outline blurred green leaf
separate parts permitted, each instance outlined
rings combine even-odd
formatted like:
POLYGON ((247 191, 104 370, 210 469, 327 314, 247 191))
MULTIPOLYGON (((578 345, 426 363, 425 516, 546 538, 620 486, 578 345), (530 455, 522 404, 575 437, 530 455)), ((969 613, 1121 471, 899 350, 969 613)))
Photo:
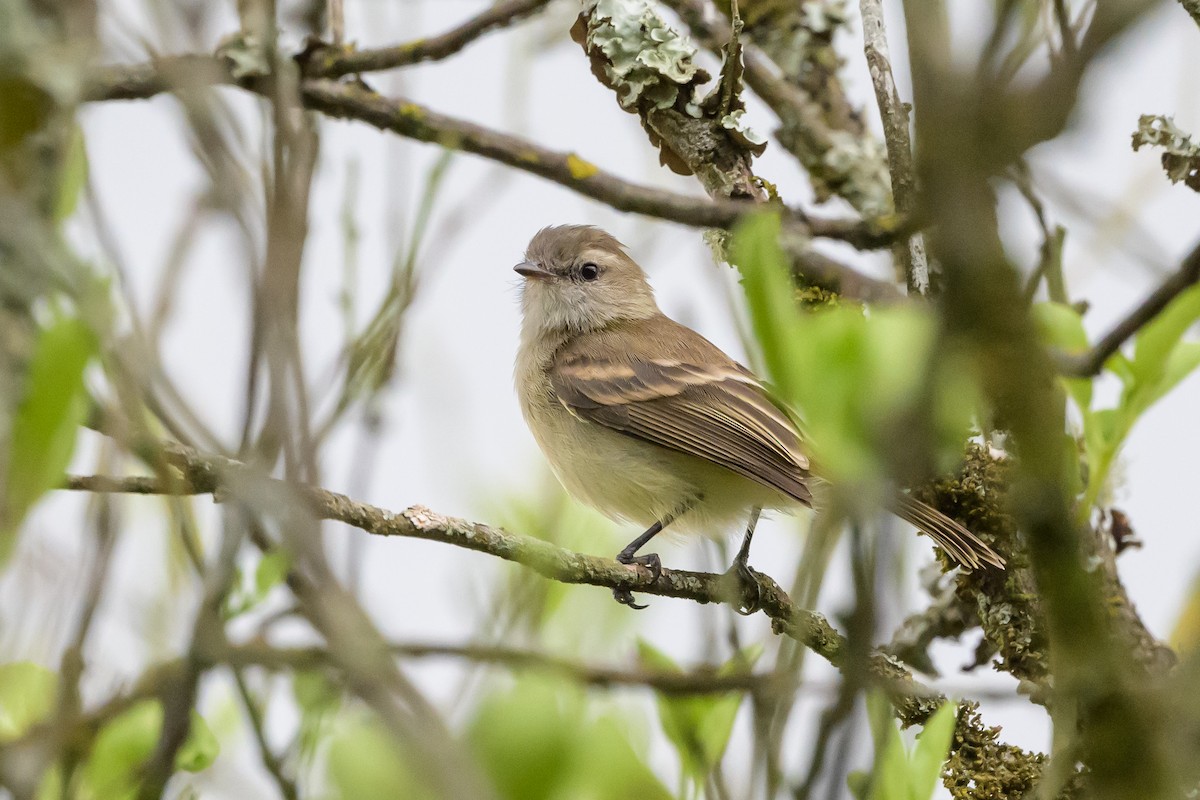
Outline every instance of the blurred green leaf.
POLYGON ((1132 359, 1116 354, 1105 365, 1122 379, 1123 390, 1117 407, 1093 412, 1084 416, 1084 431, 1088 468, 1088 480, 1079 514, 1085 516, 1098 501, 1120 450, 1135 424, 1145 412, 1200 366, 1200 342, 1182 340, 1183 335, 1200 317, 1200 286, 1194 286, 1176 297, 1159 315, 1144 326, 1135 337, 1132 359))
MULTIPOLYGON (((153 753, 161 733, 163 718, 162 705, 156 700, 145 700, 133 706, 107 723, 96 736, 82 773, 83 787, 80 797, 101 800, 124 800, 136 796, 143 766, 153 753)), ((176 753, 175 768, 194 772, 200 771, 211 765, 219 751, 219 743, 201 716, 192 709, 188 736, 176 753)))
POLYGON ((669 800, 671 794, 632 746, 622 720, 613 714, 602 717, 589 727, 578 741, 574 768, 568 790, 557 795, 564 800, 669 800))
POLYGON ((291 567, 290 554, 280 549, 273 549, 261 555, 255 567, 252 587, 248 586, 246 576, 240 564, 235 566, 235 572, 230 591, 226 595, 223 601, 221 611, 223 620, 228 621, 255 608, 267 598, 271 590, 282 583, 291 567))
POLYGON ((7 151, 19 145, 31 134, 44 125, 54 108, 54 101, 47 92, 23 76, 0 72, 0 155, 5 155, 7 151))
POLYGON ((83 381, 85 367, 96 351, 97 343, 90 329, 79 319, 63 316, 54 321, 40 333, 29 368, 25 389, 13 421, 4 502, 0 507, 0 559, 6 557, 14 532, 27 511, 45 492, 60 485, 73 452, 77 432, 87 413, 87 396, 83 381))
POLYGON ((21 736, 32 726, 46 719, 54 708, 58 675, 54 672, 33 662, 16 662, 0 665, 0 742, 12 740, 21 736))
POLYGON ((1181 341, 1176 344, 1170 352, 1163 367, 1161 376, 1157 384, 1146 399, 1147 407, 1155 403, 1171 391, 1180 382, 1200 366, 1200 342, 1189 342, 1181 341))
POLYGON ((1132 365, 1135 374, 1142 382, 1151 383, 1160 380, 1171 352, 1186 330, 1200 318, 1200 284, 1180 294, 1156 317, 1144 326, 1136 335, 1132 365))
POLYGON ((947 757, 957 717, 957 706, 952 703, 944 703, 926 723, 911 753, 907 751, 889 705, 882 693, 873 692, 866 697, 875 749, 875 760, 873 770, 869 776, 862 773, 850 776, 849 783, 854 796, 860 800, 930 800, 937 786, 943 765, 947 757))
POLYGON ((401 797, 407 800, 432 800, 433 796, 419 781, 410 766, 398 754, 397 743, 378 722, 364 718, 350 723, 334 735, 329 746, 327 766, 331 783, 338 797, 348 800, 396 800, 401 797))
POLYGON ((204 770, 214 762, 220 751, 220 743, 202 716, 193 709, 190 715, 189 735, 177 752, 175 763, 178 768, 190 772, 198 772, 204 770))
POLYGON ((947 758, 957 719, 957 707, 955 703, 945 702, 925 724, 918 736, 910 761, 910 784, 912 800, 928 800, 932 795, 938 783, 943 765, 947 758))
POLYGON ((82 128, 77 123, 73 128, 59 176, 59 184, 56 196, 53 217, 55 221, 61 222, 73 215, 88 177, 88 162, 85 141, 82 128))
POLYGON ((765 213, 748 216, 735 229, 731 245, 731 258, 742 274, 742 284, 751 314, 751 323, 769 373, 784 397, 795 398, 801 393, 803 380, 802 364, 796 363, 796 344, 801 334, 800 321, 794 298, 794 286, 788 274, 788 259, 779 244, 780 223, 777 215, 765 213))
POLYGON ((255 572, 255 591, 258 601, 263 600, 272 589, 282 583, 286 577, 291 567, 291 556, 286 550, 276 548, 264 553, 260 559, 255 572))
MULTIPOLYGON (((842 305, 805 312, 799 308, 786 257, 778 244, 779 224, 775 215, 757 215, 742 222, 734 232, 730 256, 741 272, 751 321, 768 372, 783 401, 796 407, 802 416, 809 450, 824 476, 845 487, 861 487, 863 483, 879 480, 886 463, 896 463, 894 449, 906 447, 897 433, 912 429, 913 420, 926 418, 938 436, 934 443, 939 461, 953 464, 961 455, 962 442, 969 434, 981 395, 971 363, 939 351, 937 362, 932 361, 937 334, 936 319, 928 309, 916 306, 870 309, 842 305)), ((855 498, 868 496, 854 488, 855 498)))
POLYGON ((157 701, 149 700, 137 704, 106 724, 97 735, 82 776, 88 795, 101 800, 116 800, 135 796, 140 768, 153 752, 162 724, 162 707, 157 701))
POLYGON ((321 670, 299 670, 292 675, 292 691, 301 714, 298 738, 300 756, 305 759, 315 755, 322 742, 328 723, 342 703, 342 691, 321 670))
POLYGON ((518 681, 510 691, 493 693, 482 700, 466 737, 501 796, 510 800, 546 800, 553 797, 569 777, 584 727, 585 715, 581 695, 572 687, 568 689, 544 680, 526 678, 518 681))
MULTIPOLYGON (((719 763, 728 744, 742 697, 740 692, 682 697, 659 694, 657 700, 660 722, 664 732, 677 751, 687 775, 695 781, 702 782, 719 763)), ((664 672, 681 672, 680 668, 666 654, 639 638, 638 645, 639 660, 645 667, 664 672)), ((754 661, 742 653, 716 671, 718 675, 734 674, 751 668, 754 661)))
POLYGON ((907 757, 899 731, 891 713, 890 707, 880 693, 873 693, 868 696, 868 708, 871 715, 871 725, 875 748, 875 762, 870 784, 869 797, 873 800, 910 800, 907 757))
MULTIPOLYGON (((1044 342, 1068 354, 1076 355, 1088 351, 1089 343, 1081 315, 1075 308, 1067 304, 1054 302, 1036 303, 1032 308, 1032 315, 1044 342)), ((1063 384, 1082 412, 1086 413, 1090 409, 1092 397, 1092 380, 1088 378, 1063 378, 1063 384)))
POLYGON ((1088 338, 1079 312, 1071 305, 1054 302, 1042 302, 1034 305, 1031 310, 1034 321, 1045 342, 1071 354, 1077 354, 1087 350, 1089 346, 1088 338))

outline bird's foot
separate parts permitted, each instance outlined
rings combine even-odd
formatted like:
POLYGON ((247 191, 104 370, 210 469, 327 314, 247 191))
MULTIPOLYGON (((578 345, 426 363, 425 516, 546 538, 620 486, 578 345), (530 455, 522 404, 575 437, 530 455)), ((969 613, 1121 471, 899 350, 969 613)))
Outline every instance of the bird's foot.
MULTIPOLYGON (((651 578, 647 585, 656 582, 662 573, 662 567, 661 560, 658 554, 653 553, 640 556, 627 556, 623 554, 617 555, 617 561, 626 565, 636 565, 645 567, 650 570, 651 578)), ((635 603, 632 592, 626 588, 614 588, 613 593, 614 599, 619 603, 636 610, 641 610, 648 607, 644 604, 635 603)))
POLYGON ((727 585, 732 584, 730 594, 733 600, 733 608, 740 615, 749 616, 761 609, 761 587, 757 577, 758 573, 754 570, 742 559, 738 557, 723 576, 723 580, 727 585))

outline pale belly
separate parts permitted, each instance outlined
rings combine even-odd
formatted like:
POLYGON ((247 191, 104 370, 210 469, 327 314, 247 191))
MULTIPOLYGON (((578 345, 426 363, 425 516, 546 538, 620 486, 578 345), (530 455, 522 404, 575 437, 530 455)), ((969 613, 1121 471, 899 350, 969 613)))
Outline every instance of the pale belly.
POLYGON ((574 416, 552 397, 545 398, 522 406, 529 426, 558 479, 572 496, 613 519, 629 521, 643 527, 675 517, 668 531, 721 536, 745 525, 751 507, 786 508, 793 504, 777 491, 760 485, 708 461, 652 444, 574 416))

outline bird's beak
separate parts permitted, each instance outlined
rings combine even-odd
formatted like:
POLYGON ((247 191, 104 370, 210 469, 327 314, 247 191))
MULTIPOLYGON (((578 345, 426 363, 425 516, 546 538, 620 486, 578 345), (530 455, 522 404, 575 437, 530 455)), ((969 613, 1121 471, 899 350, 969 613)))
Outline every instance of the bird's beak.
POLYGON ((541 268, 540 265, 533 262, 525 261, 516 265, 513 270, 527 279, 545 280, 552 279, 554 274, 541 268))

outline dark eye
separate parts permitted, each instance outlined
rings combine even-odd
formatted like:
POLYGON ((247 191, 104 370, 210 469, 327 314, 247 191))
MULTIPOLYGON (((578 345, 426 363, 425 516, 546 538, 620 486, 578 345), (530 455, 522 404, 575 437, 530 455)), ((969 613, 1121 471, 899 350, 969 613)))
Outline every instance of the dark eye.
POLYGON ((592 281, 596 280, 600 272, 599 267, 595 264, 590 262, 581 265, 579 273, 583 280, 588 281, 592 281))

